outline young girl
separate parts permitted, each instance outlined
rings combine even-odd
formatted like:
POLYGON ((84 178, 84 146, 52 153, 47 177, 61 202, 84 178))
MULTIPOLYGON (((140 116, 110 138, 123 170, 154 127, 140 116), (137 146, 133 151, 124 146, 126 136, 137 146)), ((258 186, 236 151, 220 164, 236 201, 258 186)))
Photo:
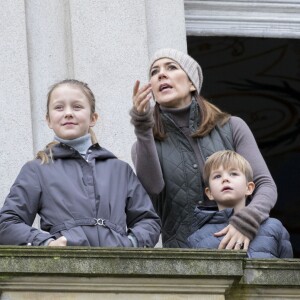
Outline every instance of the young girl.
POLYGON ((25 164, 12 187, 3 207, 0 212, 0 244, 4 245, 63 246, 101 246, 110 247, 114 246, 127 247, 153 247, 157 243, 160 232, 160 221, 152 206, 150 199, 129 165, 119 160, 111 153, 97 144, 91 128, 97 123, 98 116, 95 110, 95 98, 87 84, 76 80, 65 80, 54 85, 48 93, 47 110, 46 118, 49 127, 54 131, 55 141, 49 144, 44 151, 39 152, 36 159, 25 164), (41 230, 32 227, 36 214, 40 214, 41 230))

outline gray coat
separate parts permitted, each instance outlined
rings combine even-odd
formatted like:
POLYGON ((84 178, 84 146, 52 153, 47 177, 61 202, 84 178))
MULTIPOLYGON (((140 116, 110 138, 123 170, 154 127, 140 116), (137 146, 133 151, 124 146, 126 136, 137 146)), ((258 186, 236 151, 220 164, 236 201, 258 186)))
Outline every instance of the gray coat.
MULTIPOLYGON (((289 238, 289 234, 280 221, 273 218, 267 218, 261 225, 255 238, 250 243, 247 254, 249 258, 293 258, 293 250, 289 238)), ((197 221, 194 225, 194 227, 199 229, 193 233, 188 239, 189 248, 218 248, 222 237, 215 237, 214 234, 226 227, 229 223, 229 219, 233 214, 233 209, 225 209, 221 211, 207 211, 196 208, 195 213, 197 217, 197 221)))
POLYGON ((65 236, 67 240, 67 245, 78 246, 133 247, 127 236, 130 231, 137 239, 139 247, 153 247, 158 241, 161 226, 159 218, 154 210, 150 199, 129 165, 122 161, 117 159, 113 154, 96 144, 90 147, 87 161, 75 149, 63 144, 53 146, 53 161, 42 165, 40 160, 33 160, 24 165, 10 191, 0 212, 0 244, 13 245, 40 245, 51 237, 65 236), (36 214, 40 214, 41 230, 32 227, 36 214))

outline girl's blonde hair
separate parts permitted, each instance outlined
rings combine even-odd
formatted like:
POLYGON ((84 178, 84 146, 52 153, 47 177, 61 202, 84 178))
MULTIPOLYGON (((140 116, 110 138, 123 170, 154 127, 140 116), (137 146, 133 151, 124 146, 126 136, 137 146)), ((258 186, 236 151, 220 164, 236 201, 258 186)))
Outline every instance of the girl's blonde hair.
POLYGON ((234 151, 228 150, 224 150, 216 152, 210 156, 206 161, 204 166, 203 175, 203 179, 206 187, 210 186, 209 185, 209 177, 212 172, 222 166, 225 169, 236 168, 241 171, 245 175, 247 182, 253 181, 253 171, 251 167, 249 162, 242 156, 234 151))
MULTIPOLYGON (((88 84, 78 80, 72 79, 65 79, 65 80, 58 82, 51 86, 47 95, 47 106, 46 117, 49 118, 49 107, 51 99, 52 92, 58 87, 64 85, 70 85, 79 88, 87 98, 89 101, 90 106, 91 110, 91 114, 95 113, 96 108, 96 104, 95 97, 93 93, 89 87, 88 84)), ((47 144, 45 148, 37 153, 36 157, 37 159, 41 159, 41 164, 47 163, 49 162, 49 158, 53 161, 52 147, 59 142, 53 141, 48 144, 47 144)), ((91 136, 91 139, 93 144, 97 143, 97 139, 95 134, 93 130, 89 127, 89 132, 91 136)))

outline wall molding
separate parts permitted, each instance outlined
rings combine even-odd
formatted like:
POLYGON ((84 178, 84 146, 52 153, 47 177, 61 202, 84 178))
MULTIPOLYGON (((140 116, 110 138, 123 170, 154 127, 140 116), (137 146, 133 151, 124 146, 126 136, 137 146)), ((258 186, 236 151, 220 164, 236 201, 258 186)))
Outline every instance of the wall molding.
POLYGON ((261 37, 288 38, 300 38, 300 0, 282 1, 277 0, 269 1, 268 0, 262 1, 238 0, 240 1, 225 1, 221 0, 213 1, 185 0, 185 14, 187 35, 200 36, 238 36, 261 37))
POLYGON ((76 247, 36 247, 0 246, 0 299, 30 299, 34 300, 55 298, 63 300, 74 299, 95 300, 102 299, 111 300, 115 299, 122 300, 154 300, 178 299, 203 300, 228 299, 232 300, 249 299, 300 299, 300 260, 294 259, 247 259, 245 250, 238 251, 209 249, 126 248, 76 247))

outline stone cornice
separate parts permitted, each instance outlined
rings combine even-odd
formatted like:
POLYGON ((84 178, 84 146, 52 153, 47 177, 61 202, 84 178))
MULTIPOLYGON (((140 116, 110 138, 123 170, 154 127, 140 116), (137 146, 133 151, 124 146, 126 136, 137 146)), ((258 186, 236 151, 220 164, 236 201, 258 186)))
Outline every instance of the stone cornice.
POLYGON ((300 1, 280 1, 276 0, 270 1, 221 1, 203 1, 185 0, 185 9, 186 27, 187 35, 208 36, 242 36, 265 37, 275 37, 300 38, 300 1))
POLYGON ((107 248, 65 247, 58 248, 46 247, 22 247, 0 246, 0 299, 40 299, 41 295, 62 299, 106 299, 128 299, 135 294, 140 299, 153 299, 151 295, 155 295, 156 299, 166 299, 167 295, 181 299, 257 299, 267 297, 271 299, 288 299, 300 297, 300 260, 296 259, 281 260, 277 259, 261 260, 246 259, 246 251, 209 250, 195 249, 137 249, 107 248), (82 298, 76 298, 79 292, 82 298))
POLYGON ((63 248, 39 247, 14 247, 4 246, 0 248, 0 272, 2 275, 35 274, 45 274, 52 275, 63 274, 78 275, 89 274, 90 276, 107 275, 128 275, 167 276, 175 277, 178 276, 213 276, 217 277, 226 276, 240 277, 243 273, 243 259, 246 254, 242 251, 238 252, 213 250, 209 251, 203 251, 188 249, 144 249, 100 248, 72 247, 63 248))

